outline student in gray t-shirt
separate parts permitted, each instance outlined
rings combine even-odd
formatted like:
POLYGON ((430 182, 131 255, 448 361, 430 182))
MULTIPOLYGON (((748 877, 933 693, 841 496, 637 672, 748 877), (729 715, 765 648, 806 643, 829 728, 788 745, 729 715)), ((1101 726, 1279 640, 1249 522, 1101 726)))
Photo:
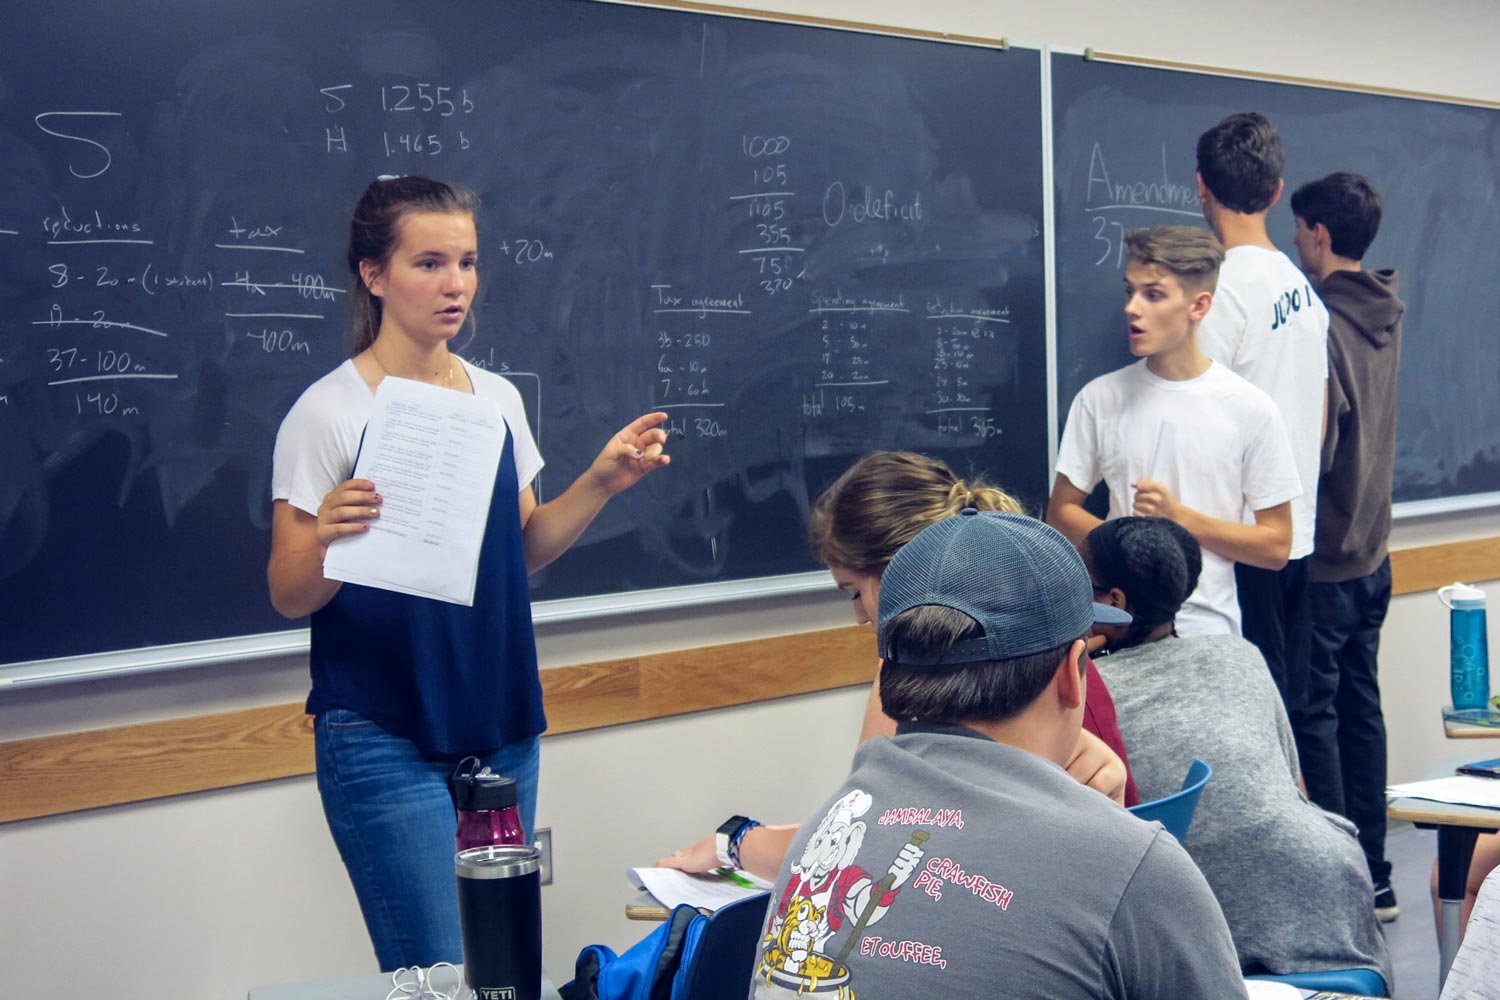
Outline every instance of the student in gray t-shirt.
POLYGON ((1129 616, 1092 602, 1086 568, 1068 541, 1051 527, 1022 515, 970 511, 927 528, 897 554, 883 575, 879 606, 882 698, 887 711, 901 721, 895 739, 874 738, 858 749, 849 778, 799 830, 777 882, 750 992, 754 999, 822 994, 862 1000, 921 997, 1171 998, 1246 996, 1227 926, 1203 878, 1174 839, 1069 778, 1063 768, 1079 732, 1083 701, 1084 638, 1097 620, 1124 622, 1129 616))

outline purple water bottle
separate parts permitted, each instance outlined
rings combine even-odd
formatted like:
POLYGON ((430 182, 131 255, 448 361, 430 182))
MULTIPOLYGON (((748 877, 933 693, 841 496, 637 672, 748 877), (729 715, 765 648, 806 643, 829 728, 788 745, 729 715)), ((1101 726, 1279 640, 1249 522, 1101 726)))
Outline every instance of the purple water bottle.
POLYGON ((450 791, 457 814, 456 851, 492 845, 526 845, 517 807, 517 788, 514 779, 492 772, 489 767, 479 768, 479 760, 473 756, 462 760, 450 779, 450 791))

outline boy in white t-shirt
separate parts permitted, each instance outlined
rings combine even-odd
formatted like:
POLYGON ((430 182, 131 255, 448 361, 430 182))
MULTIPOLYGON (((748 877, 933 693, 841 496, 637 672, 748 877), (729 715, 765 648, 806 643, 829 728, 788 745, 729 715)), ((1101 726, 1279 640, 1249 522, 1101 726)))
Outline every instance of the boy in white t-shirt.
POLYGON ((1290 501, 1302 492, 1297 471, 1276 406, 1266 394, 1205 355, 1198 346, 1197 328, 1213 302, 1215 280, 1225 251, 1212 234, 1196 227, 1164 226, 1131 233, 1126 239, 1125 312, 1130 352, 1144 360, 1090 381, 1073 401, 1062 438, 1047 520, 1078 544, 1098 522, 1082 505, 1101 478, 1109 486, 1109 518, 1130 514, 1168 517, 1185 527, 1203 546, 1203 567, 1198 586, 1176 617, 1177 632, 1184 635, 1241 632, 1233 564, 1240 561, 1274 570, 1286 563, 1291 539, 1290 501), (1243 510, 1253 511, 1253 523, 1242 522, 1243 510))
POLYGON ((1284 157, 1280 136, 1264 116, 1252 112, 1231 115, 1201 135, 1197 145, 1198 188, 1206 221, 1227 250, 1213 306, 1202 322, 1198 338, 1204 352, 1263 390, 1275 401, 1287 431, 1303 493, 1293 501, 1291 550, 1287 565, 1275 572, 1253 565, 1238 564, 1236 572, 1244 635, 1260 648, 1295 725, 1309 667, 1308 562, 1314 547, 1314 525, 1327 383, 1329 314, 1308 277, 1269 239, 1266 215, 1282 194, 1284 157))

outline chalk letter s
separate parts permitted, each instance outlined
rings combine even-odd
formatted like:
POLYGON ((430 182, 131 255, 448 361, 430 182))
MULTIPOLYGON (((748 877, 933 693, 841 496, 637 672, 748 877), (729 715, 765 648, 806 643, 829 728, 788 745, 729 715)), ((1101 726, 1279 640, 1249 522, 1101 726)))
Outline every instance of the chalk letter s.
POLYGON ((52 129, 43 123, 43 119, 62 116, 71 117, 121 117, 120 113, 112 112, 72 111, 62 111, 60 112, 46 112, 36 115, 34 120, 38 127, 47 134, 88 144, 100 150, 104 156, 104 163, 99 169, 91 173, 81 173, 70 163, 68 169, 73 176, 83 179, 90 179, 100 176, 109 169, 112 159, 109 149, 102 144, 93 140, 52 129))

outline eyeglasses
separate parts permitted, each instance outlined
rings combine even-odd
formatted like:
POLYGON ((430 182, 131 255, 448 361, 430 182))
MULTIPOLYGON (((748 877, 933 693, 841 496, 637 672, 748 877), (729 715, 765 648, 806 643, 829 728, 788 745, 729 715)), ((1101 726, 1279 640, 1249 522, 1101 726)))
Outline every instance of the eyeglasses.
POLYGON ((462 989, 462 973, 453 963, 439 962, 428 968, 417 966, 400 968, 391 973, 392 988, 387 995, 386 1000, 458 1000, 462 989))

